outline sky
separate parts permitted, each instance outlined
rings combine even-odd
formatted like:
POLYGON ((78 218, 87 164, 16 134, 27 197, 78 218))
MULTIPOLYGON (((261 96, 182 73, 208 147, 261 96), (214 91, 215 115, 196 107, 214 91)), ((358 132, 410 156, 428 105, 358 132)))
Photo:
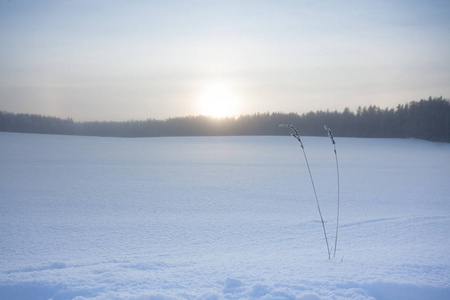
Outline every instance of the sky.
POLYGON ((400 0, 360 1, 296 1, 290 0, 228 1, 52 0, 0 0, 0 111, 46 115, 83 121, 117 121, 155 119, 196 115, 219 117, 269 112, 303 113, 320 110, 343 110, 346 106, 355 111, 360 106, 376 105, 383 108, 434 97, 450 97, 450 0, 411 1, 400 0))

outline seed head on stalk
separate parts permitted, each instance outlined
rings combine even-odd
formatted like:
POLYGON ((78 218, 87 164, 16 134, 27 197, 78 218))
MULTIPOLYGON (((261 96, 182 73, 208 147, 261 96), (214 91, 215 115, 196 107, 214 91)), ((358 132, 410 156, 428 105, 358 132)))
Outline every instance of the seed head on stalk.
POLYGON ((329 245, 325 227, 324 222, 321 211, 314 182, 311 172, 308 160, 306 154, 300 135, 298 131, 293 125, 289 124, 281 124, 278 126, 283 127, 290 128, 294 133, 291 134, 291 136, 295 137, 299 142, 302 149, 307 166, 314 193, 317 206, 321 221, 325 239, 328 253, 328 259, 331 259, 331 257, 329 245))
POLYGON ((299 142, 302 148, 304 148, 303 144, 301 140, 300 135, 298 131, 293 125, 289 124, 281 124, 278 126, 283 127, 289 128, 295 132, 290 135, 294 137, 299 141, 299 142))

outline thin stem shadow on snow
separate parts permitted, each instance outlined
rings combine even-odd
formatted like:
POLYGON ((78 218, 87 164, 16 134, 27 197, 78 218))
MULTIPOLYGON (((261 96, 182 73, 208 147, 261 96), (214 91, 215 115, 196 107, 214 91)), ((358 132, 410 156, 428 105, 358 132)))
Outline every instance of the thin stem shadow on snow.
POLYGON ((299 142, 303 152, 310 178, 314 193, 317 205, 317 206, 321 221, 325 239, 327 248, 328 255, 328 259, 331 259, 331 255, 327 236, 325 226, 320 207, 313 178, 311 172, 309 164, 303 144, 301 140, 300 135, 298 131, 293 125, 289 124, 280 124, 279 126, 283 127, 290 128, 294 133, 291 134, 291 136, 295 137, 298 141, 299 142))

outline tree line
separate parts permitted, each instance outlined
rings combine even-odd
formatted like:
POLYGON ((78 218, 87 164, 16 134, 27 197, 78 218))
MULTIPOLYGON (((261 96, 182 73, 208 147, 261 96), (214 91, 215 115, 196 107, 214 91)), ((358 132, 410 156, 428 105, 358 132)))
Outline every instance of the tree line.
POLYGON ((237 118, 228 118, 216 119, 205 116, 193 116, 174 118, 163 120, 150 119, 144 120, 134 120, 123 122, 76 122, 69 118, 65 119, 31 114, 17 114, 0 111, 0 131, 7 132, 36 133, 112 137, 151 137, 174 136, 211 136, 244 135, 285 135, 286 131, 277 125, 287 123, 295 125, 303 136, 319 136, 326 135, 322 126, 326 125, 332 129, 335 136, 389 138, 415 138, 433 141, 450 142, 450 101, 441 97, 437 98, 431 98, 426 100, 415 101, 392 108, 382 109, 376 106, 359 107, 355 113, 346 107, 343 112, 333 111, 318 111, 301 114, 276 112, 272 113, 259 113, 251 115, 243 115, 237 118))

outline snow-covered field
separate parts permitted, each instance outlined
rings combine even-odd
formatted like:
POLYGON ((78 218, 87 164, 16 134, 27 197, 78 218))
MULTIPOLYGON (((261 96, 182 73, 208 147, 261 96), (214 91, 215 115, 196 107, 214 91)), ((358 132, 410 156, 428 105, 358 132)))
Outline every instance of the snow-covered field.
MULTIPOLYGON (((286 137, 190 137, 129 139, 0 133, 0 299, 227 299, 250 298, 279 299, 450 299, 450 145, 417 140, 336 138, 340 166, 341 200, 341 220, 336 258, 329 260, 308 171, 298 142, 287 133, 286 137)), ((328 137, 304 137, 303 141, 315 182, 331 246, 333 246, 336 217, 336 171, 332 145, 328 137)))

